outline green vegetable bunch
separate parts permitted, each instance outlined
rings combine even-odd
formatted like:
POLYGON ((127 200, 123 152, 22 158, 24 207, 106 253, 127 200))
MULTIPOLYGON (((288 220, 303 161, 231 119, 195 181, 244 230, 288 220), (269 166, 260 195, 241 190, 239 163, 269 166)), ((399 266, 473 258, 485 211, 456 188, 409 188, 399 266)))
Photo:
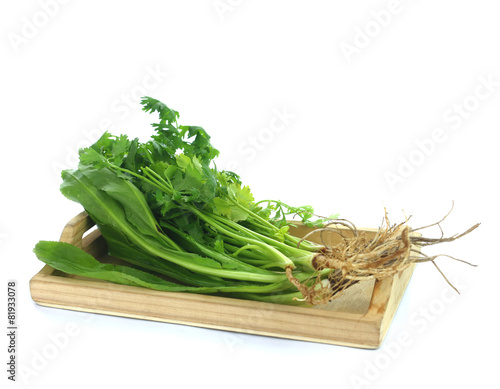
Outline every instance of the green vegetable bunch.
POLYGON ((276 200, 255 201, 249 187, 243 186, 239 176, 233 172, 217 170, 214 159, 220 153, 210 144, 210 137, 202 127, 178 125, 179 113, 156 99, 146 97, 142 101, 144 111, 159 114, 159 123, 153 124, 155 133, 147 143, 140 143, 138 139, 131 140, 125 135, 115 136, 106 131, 95 144, 79 151, 80 159, 78 170, 63 170, 61 192, 69 199, 80 203, 99 228, 108 245, 109 254, 127 262, 130 266, 102 264, 78 248, 65 243, 40 241, 34 250, 39 259, 64 272, 92 277, 123 284, 141 286, 159 290, 231 295, 235 297, 292 304, 300 304, 304 296, 289 279, 310 285, 327 278, 331 270, 318 271, 312 261, 322 246, 289 235, 288 215, 298 215, 307 226, 321 227, 328 219, 315 217, 312 206, 293 207, 276 200))
POLYGON ((95 222, 107 243, 109 254, 126 262, 127 266, 101 263, 77 247, 61 242, 40 241, 34 250, 40 260, 63 272, 105 280, 117 283, 167 291, 213 294, 277 303, 309 305, 327 302, 354 283, 366 279, 380 279, 391 276, 417 262, 435 261, 436 257, 426 256, 417 248, 457 239, 475 229, 477 224, 464 233, 447 238, 426 238, 413 232, 439 223, 413 230, 405 222, 397 225, 381 227, 373 239, 368 239, 351 225, 352 238, 344 237, 338 246, 329 247, 292 236, 287 216, 298 215, 304 224, 323 232, 327 223, 345 224, 333 215, 327 218, 316 217, 311 206, 293 207, 275 199, 256 202, 248 186, 243 186, 239 176, 233 172, 218 170, 213 160, 220 153, 210 144, 210 137, 202 127, 177 125, 179 114, 156 99, 145 97, 142 102, 144 111, 159 114, 159 122, 154 124, 154 134, 148 142, 142 143, 137 139, 131 140, 125 135, 115 136, 106 131, 95 144, 79 151, 80 161, 77 170, 63 170, 61 191, 68 199, 78 202, 95 222))

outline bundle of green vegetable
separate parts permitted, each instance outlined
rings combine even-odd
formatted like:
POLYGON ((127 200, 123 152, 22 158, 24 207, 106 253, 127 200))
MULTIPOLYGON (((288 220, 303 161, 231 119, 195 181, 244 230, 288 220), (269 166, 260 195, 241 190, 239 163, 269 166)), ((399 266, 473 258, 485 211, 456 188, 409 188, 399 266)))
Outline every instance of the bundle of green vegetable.
POLYGON ((249 187, 243 186, 239 176, 232 172, 217 170, 214 159, 219 153, 210 143, 210 137, 202 127, 177 125, 179 114, 156 99, 146 97, 142 102, 144 111, 159 114, 159 123, 154 124, 155 133, 148 142, 142 143, 125 135, 115 136, 107 132, 93 145, 80 151, 79 169, 62 171, 61 192, 69 199, 80 203, 97 225, 107 243, 109 254, 126 262, 128 266, 101 263, 77 247, 61 242, 40 241, 33 250, 40 260, 63 272, 164 291, 203 293, 287 304, 312 305, 329 301, 350 285, 362 279, 388 277, 415 262, 434 261, 435 257, 427 257, 420 252, 415 252, 414 244, 438 244, 442 239, 425 239, 414 235, 405 223, 381 229, 374 239, 369 240, 350 226, 355 236, 332 248, 289 235, 290 225, 286 216, 297 215, 309 226, 325 227, 329 224, 346 224, 335 217, 317 218, 311 206, 293 207, 277 200, 255 201, 249 187))

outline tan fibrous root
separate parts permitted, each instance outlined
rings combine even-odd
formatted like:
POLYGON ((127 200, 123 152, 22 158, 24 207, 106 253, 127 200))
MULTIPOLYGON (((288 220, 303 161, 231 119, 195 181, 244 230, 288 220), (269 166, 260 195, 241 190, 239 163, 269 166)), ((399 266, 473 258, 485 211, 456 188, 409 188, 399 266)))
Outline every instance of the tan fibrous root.
POLYGON ((415 263, 432 262, 448 283, 458 292, 446 278, 435 262, 436 258, 443 256, 475 266, 465 261, 443 254, 428 256, 420 251, 423 247, 456 240, 468 234, 477 228, 481 223, 476 224, 461 234, 445 237, 440 224, 451 211, 441 220, 430 225, 414 229, 410 228, 408 224, 409 217, 403 223, 391 225, 386 211, 383 223, 374 237, 369 239, 364 232, 359 232, 353 224, 345 220, 333 220, 324 228, 316 229, 302 239, 307 239, 311 234, 322 233, 335 233, 340 234, 342 238, 341 242, 334 246, 325 245, 318 252, 313 261, 313 265, 317 270, 332 269, 327 278, 318 275, 303 283, 299 282, 293 275, 292 268, 287 268, 286 273, 289 280, 303 295, 303 300, 313 305, 324 304, 339 296, 343 291, 357 282, 370 279, 381 280, 395 275, 415 263), (441 231, 441 238, 428 238, 421 235, 420 231, 434 226, 438 226, 441 231), (341 229, 335 228, 338 224, 348 228, 341 229))

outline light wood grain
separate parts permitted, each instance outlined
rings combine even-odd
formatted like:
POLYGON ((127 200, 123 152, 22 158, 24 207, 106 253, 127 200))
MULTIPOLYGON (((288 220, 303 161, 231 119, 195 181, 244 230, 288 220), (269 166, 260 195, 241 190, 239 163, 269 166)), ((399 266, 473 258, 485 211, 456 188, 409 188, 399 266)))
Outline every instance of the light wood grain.
MULTIPOLYGON (((329 306, 319 308, 309 308, 186 293, 161 292, 143 288, 122 285, 81 277, 73 277, 46 266, 30 280, 30 289, 33 300, 43 306, 173 323, 253 334, 365 348, 378 348, 384 339, 413 271, 413 265, 394 277, 379 281, 359 283, 329 306)), ((106 255, 106 243, 97 229, 81 239, 94 224, 84 212, 71 220, 63 230, 60 240, 82 248, 98 259, 106 255)), ((311 230, 304 226, 290 229, 297 236, 302 236, 311 230)), ((330 244, 339 238, 339 234, 324 234, 323 239, 330 244)), ((365 229, 369 233, 375 233, 377 229, 365 229)), ((322 238, 317 235, 310 238, 317 241, 322 238)))

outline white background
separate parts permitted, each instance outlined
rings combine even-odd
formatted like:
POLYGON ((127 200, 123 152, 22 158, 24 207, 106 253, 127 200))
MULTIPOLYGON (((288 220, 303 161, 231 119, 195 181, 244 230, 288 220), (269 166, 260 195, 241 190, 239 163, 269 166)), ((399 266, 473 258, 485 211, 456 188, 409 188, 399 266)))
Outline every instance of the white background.
MULTIPOLYGON (((38 388, 133 386, 245 388, 268 387, 297 388, 496 387, 498 383, 498 231, 498 141, 500 89, 500 7, 497 1, 275 1, 67 1, 3 2, 0 9, 1 167, 0 238, 2 307, 6 307, 8 279, 18 282, 18 381, 14 385, 38 388), (59 193, 60 169, 76 166, 75 150, 92 142, 106 129, 148 139, 154 118, 140 111, 137 98, 144 93, 157 98, 180 112, 180 124, 202 125, 212 136, 213 143, 221 152, 218 165, 238 171, 258 199, 277 198, 295 205, 312 204, 320 214, 337 213, 363 227, 378 227, 386 207, 394 223, 411 214, 414 228, 439 220, 455 201, 454 211, 442 226, 449 236, 482 221, 481 228, 462 240, 426 251, 430 254, 447 253, 480 265, 475 268, 442 257, 437 263, 462 294, 454 294, 431 263, 418 266, 382 348, 373 351, 271 338, 38 307, 29 295, 29 279, 43 267, 31 251, 38 240, 57 240, 65 223, 81 209, 59 193), (288 113, 284 122, 276 112, 288 113)), ((0 354, 2 388, 6 380, 7 349, 5 335, 0 354)), ((430 236, 439 236, 439 230, 430 230, 430 236)))

